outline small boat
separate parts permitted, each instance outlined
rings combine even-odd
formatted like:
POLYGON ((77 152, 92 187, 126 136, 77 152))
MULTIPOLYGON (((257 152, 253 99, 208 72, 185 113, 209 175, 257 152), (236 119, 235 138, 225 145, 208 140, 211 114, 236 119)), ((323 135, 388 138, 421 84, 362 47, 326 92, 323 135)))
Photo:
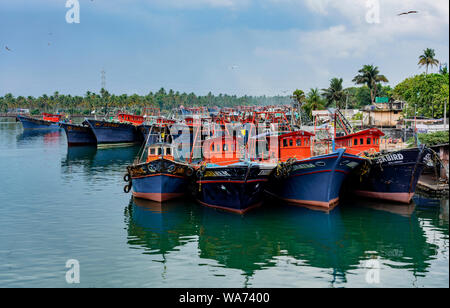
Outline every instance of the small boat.
POLYGON ((218 137, 209 139, 204 142, 205 158, 200 168, 197 169, 195 187, 193 192, 194 196, 199 203, 206 206, 236 213, 243 214, 261 205, 264 197, 264 191, 270 175, 277 164, 264 163, 262 162, 252 162, 245 159, 247 154, 245 154, 246 149, 244 144, 239 150, 238 137, 218 137))
POLYGON ((56 114, 43 113, 41 119, 33 117, 21 115, 17 115, 16 120, 21 122, 24 129, 29 130, 57 130, 60 128, 59 123, 64 115, 56 114))
POLYGON ((131 165, 127 167, 128 172, 123 179, 130 183, 124 187, 124 191, 129 192, 132 188, 132 193, 134 197, 145 199, 158 202, 164 202, 176 198, 184 196, 188 187, 189 177, 194 176, 194 170, 189 164, 174 160, 175 148, 168 142, 158 142, 148 146, 143 150, 146 157, 144 162, 131 165))
POLYGON ((81 125, 68 123, 60 123, 60 125, 64 130, 66 134, 68 146, 97 145, 97 140, 91 128, 85 120, 81 125))
POLYGON ((136 127, 144 122, 144 117, 140 116, 132 115, 121 113, 116 116, 115 121, 100 120, 86 119, 86 121, 91 128, 96 138, 98 147, 121 146, 131 146, 142 141, 142 138, 136 127))

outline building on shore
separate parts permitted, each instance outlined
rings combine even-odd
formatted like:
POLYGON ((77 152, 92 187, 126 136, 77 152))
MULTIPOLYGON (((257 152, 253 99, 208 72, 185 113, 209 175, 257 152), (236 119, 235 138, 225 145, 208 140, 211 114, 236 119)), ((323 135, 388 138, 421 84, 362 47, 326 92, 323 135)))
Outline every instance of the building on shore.
POLYGON ((402 112, 405 106, 406 102, 397 100, 385 103, 374 103, 373 105, 365 106, 363 110, 363 122, 364 126, 387 127, 396 127, 399 122, 403 117, 402 112))

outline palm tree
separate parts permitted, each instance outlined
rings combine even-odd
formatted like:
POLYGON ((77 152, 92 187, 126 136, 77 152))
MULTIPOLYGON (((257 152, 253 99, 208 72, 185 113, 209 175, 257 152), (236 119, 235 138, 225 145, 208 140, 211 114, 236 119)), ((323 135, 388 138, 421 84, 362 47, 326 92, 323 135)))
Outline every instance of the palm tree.
POLYGON ((304 91, 298 89, 293 92, 293 97, 297 102, 300 107, 301 107, 304 102, 305 102, 306 98, 304 91))
POLYGON ((379 74, 380 73, 378 67, 373 65, 364 65, 363 68, 358 71, 360 73, 354 77, 353 82, 360 85, 363 84, 367 85, 370 91, 371 101, 373 105, 377 92, 378 87, 380 82, 389 82, 387 78, 383 75, 379 74))
POLYGON ((426 50, 425 48, 423 55, 420 56, 419 59, 418 65, 422 66, 426 66, 426 74, 428 74, 428 67, 431 66, 431 67, 435 66, 437 67, 439 63, 439 60, 435 59, 435 53, 434 49, 427 48, 426 50))
POLYGON ((336 107, 340 109, 345 99, 345 93, 343 90, 343 85, 342 87, 343 79, 341 78, 333 78, 330 80, 330 84, 329 88, 323 89, 322 90, 322 94, 326 101, 326 108, 334 103, 336 107))

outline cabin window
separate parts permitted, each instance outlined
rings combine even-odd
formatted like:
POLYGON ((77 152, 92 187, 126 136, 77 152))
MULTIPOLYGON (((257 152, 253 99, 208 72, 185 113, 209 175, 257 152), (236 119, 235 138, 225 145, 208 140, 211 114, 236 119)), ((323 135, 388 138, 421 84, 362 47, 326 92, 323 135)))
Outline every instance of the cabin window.
POLYGON ((287 147, 287 139, 283 139, 283 147, 287 147))
POLYGON ((355 137, 354 142, 355 147, 357 144, 358 146, 358 141, 355 137))
POLYGON ((370 145, 371 143, 371 139, 369 138, 367 138, 367 144, 370 145))
POLYGON ((151 148, 150 151, 150 155, 155 155, 155 148, 151 148))
POLYGON ((289 141, 289 146, 293 147, 291 146, 293 146, 293 141, 291 138, 289 141))
POLYGON ((211 148, 212 152, 216 151, 215 150, 215 148, 214 143, 211 148))
POLYGON ((162 153, 162 149, 160 148, 158 148, 158 155, 161 155, 162 153))
POLYGON ((166 148, 166 155, 171 155, 171 148, 166 148))
POLYGON ((363 145, 364 143, 364 142, 363 138, 360 138, 360 145, 363 145))
POLYGON ((229 145, 225 144, 223 146, 223 151, 226 151, 224 152, 228 151, 228 146, 229 145))
POLYGON ((301 139, 297 139, 296 141, 296 145, 299 146, 301 146, 301 139))

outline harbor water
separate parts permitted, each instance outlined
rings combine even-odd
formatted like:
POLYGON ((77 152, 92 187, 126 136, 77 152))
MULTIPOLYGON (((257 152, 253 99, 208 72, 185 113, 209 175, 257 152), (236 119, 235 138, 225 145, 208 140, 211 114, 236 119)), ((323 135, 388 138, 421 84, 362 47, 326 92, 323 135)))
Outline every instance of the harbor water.
POLYGON ((162 205, 133 198, 123 192, 125 167, 135 159, 140 147, 101 149, 89 147, 68 148, 65 133, 61 131, 31 133, 23 131, 21 124, 11 119, 0 119, 0 287, 250 287, 449 287, 449 200, 428 199, 417 194, 411 206, 349 198, 330 212, 316 211, 310 209, 286 205, 270 199, 261 207, 241 216, 203 207, 185 198, 162 205), (80 268, 80 284, 68 284, 66 278, 68 260, 78 260, 80 268))

